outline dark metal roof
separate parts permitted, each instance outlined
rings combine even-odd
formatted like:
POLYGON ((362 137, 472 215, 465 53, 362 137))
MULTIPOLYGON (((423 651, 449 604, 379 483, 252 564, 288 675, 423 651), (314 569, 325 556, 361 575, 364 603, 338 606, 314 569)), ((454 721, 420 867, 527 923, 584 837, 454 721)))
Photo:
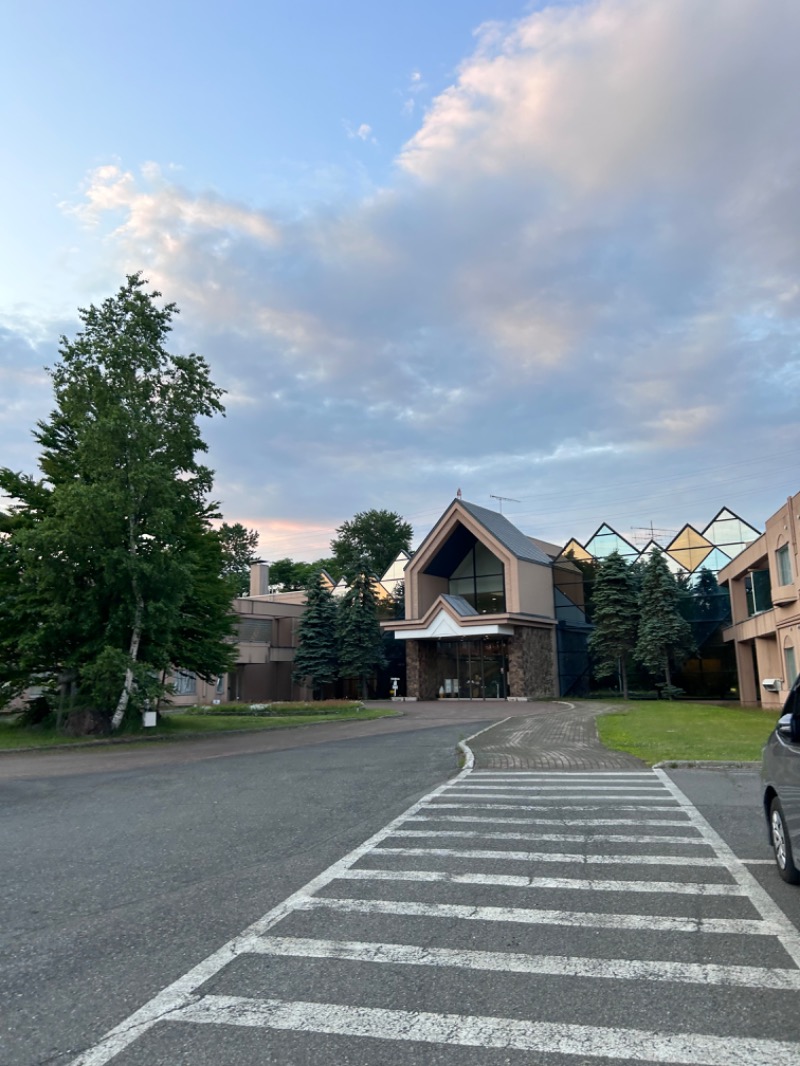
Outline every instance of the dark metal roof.
POLYGON ((448 594, 442 594, 441 599, 447 602, 458 615, 462 617, 478 615, 479 613, 466 599, 460 596, 448 594))
POLYGON ((519 559, 551 566, 551 561, 547 554, 538 547, 503 515, 500 513, 460 499, 460 504, 490 533, 506 548, 519 559))

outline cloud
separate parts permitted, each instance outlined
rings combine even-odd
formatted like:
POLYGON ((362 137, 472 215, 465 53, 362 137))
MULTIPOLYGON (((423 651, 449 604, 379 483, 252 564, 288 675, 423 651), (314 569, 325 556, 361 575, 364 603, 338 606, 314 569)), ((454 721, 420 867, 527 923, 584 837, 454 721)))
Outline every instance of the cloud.
MULTIPOLYGON (((794 44, 800 34, 800 6, 760 0, 593 0, 544 8, 514 22, 484 25, 451 86, 433 100, 418 130, 398 154, 392 181, 359 201, 310 209, 298 219, 186 189, 152 163, 135 172, 115 164, 92 171, 73 214, 94 233, 117 268, 141 269, 183 310, 176 337, 210 358, 216 380, 229 389, 230 418, 208 428, 226 512, 248 516, 265 531, 265 555, 322 555, 333 528, 359 509, 395 507, 423 531, 459 488, 481 503, 497 492, 534 501, 561 494, 561 506, 533 515, 531 533, 564 538, 606 518, 603 500, 627 499, 631 515, 665 525, 709 519, 708 509, 727 502, 757 521, 794 487, 770 458, 799 444, 796 414, 800 247, 796 239, 800 209, 800 82, 794 44), (743 441, 764 459, 765 476, 747 487, 751 504, 736 500, 746 482, 697 472, 741 456, 743 441), (298 523, 295 550, 279 523, 298 523)), ((352 139, 373 140, 369 125, 345 126, 352 139)), ((425 84, 416 71, 406 92, 425 84)))
POLYGON ((349 139, 356 139, 373 144, 378 144, 377 140, 373 135, 372 127, 366 123, 362 123, 355 127, 350 123, 345 120, 344 125, 349 139))

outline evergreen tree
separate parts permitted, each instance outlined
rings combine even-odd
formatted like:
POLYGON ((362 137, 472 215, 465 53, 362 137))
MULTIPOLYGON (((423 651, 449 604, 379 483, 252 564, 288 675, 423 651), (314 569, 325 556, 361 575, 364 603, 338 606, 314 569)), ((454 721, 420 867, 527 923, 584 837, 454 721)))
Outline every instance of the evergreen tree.
POLYGON ((340 676, 344 678, 359 678, 361 683, 362 698, 366 699, 368 694, 368 679, 386 663, 382 635, 378 618, 378 609, 372 577, 363 570, 355 575, 341 603, 339 618, 339 638, 340 676))
POLYGON ((628 699, 627 659, 636 644, 638 627, 639 609, 636 583, 629 567, 618 552, 614 551, 601 562, 597 570, 593 594, 594 623, 595 627, 589 638, 589 647, 596 658, 596 672, 600 677, 615 672, 619 667, 623 698, 628 699))
POLYGON ((14 501, 3 521, 8 544, 0 564, 3 585, 13 576, 13 590, 0 619, 0 659, 29 682, 36 675, 48 674, 90 701, 118 727, 131 700, 151 696, 152 680, 174 665, 193 670, 206 680, 228 670, 231 660, 230 587, 222 576, 223 562, 218 538, 211 525, 218 513, 207 498, 212 486, 212 471, 197 459, 206 449, 197 420, 222 412, 221 390, 214 386, 202 357, 170 355, 165 346, 176 309, 171 303, 160 309, 139 274, 131 276, 115 296, 79 312, 84 328, 73 341, 62 337, 58 363, 50 370, 56 407, 48 419, 38 423, 33 435, 41 447, 40 480, 0 467, 0 490, 14 501), (117 699, 107 704, 113 684, 117 684, 117 699))
POLYGON ((401 518, 397 513, 384 510, 371 510, 359 513, 336 529, 338 536, 331 541, 331 548, 337 570, 349 579, 354 578, 362 568, 380 578, 402 550, 409 551, 413 533, 412 526, 401 518))
POLYGON ((323 582, 321 572, 316 575, 308 586, 306 608, 299 622, 298 631, 299 642, 294 661, 294 676, 299 681, 310 679, 316 699, 320 697, 322 687, 337 680, 338 650, 338 637, 337 628, 338 608, 336 600, 323 582))
POLYGON ((681 591, 666 562, 663 552, 653 551, 644 567, 640 597, 640 619, 638 637, 634 653, 639 662, 654 674, 663 671, 669 699, 672 695, 670 663, 679 663, 695 649, 690 626, 680 613, 681 591))

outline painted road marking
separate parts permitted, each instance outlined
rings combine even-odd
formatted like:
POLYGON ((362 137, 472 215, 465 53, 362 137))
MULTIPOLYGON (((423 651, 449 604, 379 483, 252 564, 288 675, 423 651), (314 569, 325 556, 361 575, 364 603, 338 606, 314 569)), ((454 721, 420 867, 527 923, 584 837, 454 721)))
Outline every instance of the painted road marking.
MULTIPOLYGON (((163 1021, 246 1026, 480 1047, 493 1047, 641 1062, 722 1066, 737 1058, 751 1066, 795 1066, 800 1043, 742 1037, 598 1027, 518 1019, 442 1014, 330 1004, 255 999, 245 996, 201 996, 202 985, 243 955, 279 954, 294 957, 351 959, 376 964, 393 963, 564 976, 796 990, 800 982, 800 936, 748 870, 663 772, 654 771, 659 787, 641 799, 606 775, 564 775, 561 795, 541 795, 541 789, 512 790, 506 778, 482 772, 470 779, 494 783, 489 793, 464 787, 472 772, 468 752, 467 769, 423 799, 164 990, 72 1062, 72 1066, 105 1066, 141 1035, 163 1021), (340 912, 405 915, 418 918, 521 923, 531 926, 589 927, 682 935, 694 932, 775 937, 795 965, 795 969, 580 957, 433 949, 411 944, 382 944, 273 936, 271 930, 294 912, 340 912), (561 818, 496 819, 543 826, 636 824, 692 829, 713 851, 713 857, 633 856, 395 847, 424 819, 448 820, 450 812, 551 813, 559 802, 561 818), (317 894, 335 882, 344 890, 348 883, 382 879, 413 891, 413 882, 431 881, 528 889, 565 889, 746 898, 758 919, 701 918, 592 913, 546 908, 472 906, 323 897, 317 894), (484 874, 476 872, 371 870, 357 866, 362 859, 386 855, 570 863, 588 872, 595 865, 715 867, 729 883, 684 883, 484 874), (579 823, 578 812, 600 816, 579 823), (654 812, 665 812, 664 821, 652 818, 654 812)), ((612 775, 640 789, 636 777, 653 782, 653 774, 612 775)), ((636 843, 678 842, 679 838, 639 838, 636 843)), ((552 784, 558 775, 546 774, 541 779, 552 784)))
POLYGON ((738 935, 774 936, 781 930, 773 923, 762 919, 737 919, 693 917, 667 917, 656 915, 614 914, 542 909, 431 903, 310 896, 298 902, 298 910, 328 909, 340 912, 414 916, 523 924, 634 930, 652 932, 731 934, 738 935))
POLYGON ((259 939, 253 946, 254 952, 282 957, 321 958, 402 965, 435 966, 500 972, 623 980, 638 980, 800 991, 800 970, 741 966, 565 956, 552 956, 421 947, 413 945, 273 936, 259 939))
POLYGON ((644 843, 682 844, 709 847, 708 843, 701 838, 684 836, 628 834, 571 834, 567 833, 551 834, 532 832, 527 833, 496 831, 473 831, 452 829, 454 830, 396 830, 394 837, 445 837, 514 840, 531 840, 553 842, 575 842, 585 844, 592 844, 596 842, 633 843, 637 845, 644 843))
POLYGON ((742 897, 747 895, 740 885, 715 882, 686 882, 607 880, 566 878, 530 877, 519 875, 507 875, 464 873, 454 873, 437 870, 423 870, 419 871, 371 869, 358 868, 345 871, 340 874, 339 879, 350 880, 391 880, 483 885, 488 886, 539 889, 546 888, 585 891, 628 892, 658 894, 742 897))
POLYGON ((410 1041, 470 1047, 495 1048, 673 1064, 677 1066, 728 1066, 737 1059, 751 1066, 797 1066, 798 1044, 774 1040, 706 1036, 699 1034, 668 1034, 638 1030, 526 1021, 516 1019, 356 1007, 308 1002, 289 1002, 226 996, 205 996, 173 1013, 171 1020, 220 1025, 230 1025, 375 1038, 383 1040, 410 1041))
MULTIPOLYGON (((627 825, 637 829, 643 826, 656 827, 687 828, 688 822, 685 817, 680 820, 666 819, 600 818, 583 818, 579 819, 559 818, 519 818, 502 816, 489 818, 482 815, 455 815, 426 813, 409 818, 408 822, 462 822, 496 824, 535 825, 584 828, 588 826, 610 827, 627 825)), ((444 805, 425 807, 426 812, 439 811, 444 805)), ((448 805, 468 810, 470 804, 448 805)))
MULTIPOLYGON (((536 804, 468 803, 433 802, 425 804, 423 809, 433 811, 456 809, 502 810, 515 811, 553 811, 553 806, 536 804)), ((673 804, 659 806, 649 805, 645 807, 629 804, 606 804, 576 805, 570 803, 564 807, 571 812, 578 811, 607 811, 609 807, 623 811, 641 811, 649 813, 660 811, 675 813, 680 813, 673 804)), ((551 803, 560 802, 556 797, 546 797, 551 803)), ((674 824, 667 821, 662 822, 658 821, 652 824, 674 824)), ((685 825, 687 819, 683 821, 675 824, 685 825)), ((458 793, 449 792, 450 796, 458 793)))
POLYGON ((612 865, 697 866, 699 861, 704 866, 726 866, 723 859, 707 856, 702 857, 650 855, 614 855, 521 851, 487 850, 473 849, 376 847, 373 852, 380 855, 431 856, 472 859, 535 862, 555 862, 562 863, 612 865))

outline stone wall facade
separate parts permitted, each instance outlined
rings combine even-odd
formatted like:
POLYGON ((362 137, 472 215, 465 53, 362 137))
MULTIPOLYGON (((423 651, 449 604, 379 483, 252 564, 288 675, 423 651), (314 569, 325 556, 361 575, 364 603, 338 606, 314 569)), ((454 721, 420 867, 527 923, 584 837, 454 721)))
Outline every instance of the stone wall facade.
POLYGON ((422 700, 433 700, 438 698, 437 674, 436 665, 436 642, 409 640, 406 645, 407 696, 422 700))
POLYGON ((514 635, 509 642, 508 651, 508 673, 509 695, 513 697, 526 697, 530 699, 548 699, 558 695, 555 665, 554 642, 554 631, 549 628, 515 627, 514 635))

